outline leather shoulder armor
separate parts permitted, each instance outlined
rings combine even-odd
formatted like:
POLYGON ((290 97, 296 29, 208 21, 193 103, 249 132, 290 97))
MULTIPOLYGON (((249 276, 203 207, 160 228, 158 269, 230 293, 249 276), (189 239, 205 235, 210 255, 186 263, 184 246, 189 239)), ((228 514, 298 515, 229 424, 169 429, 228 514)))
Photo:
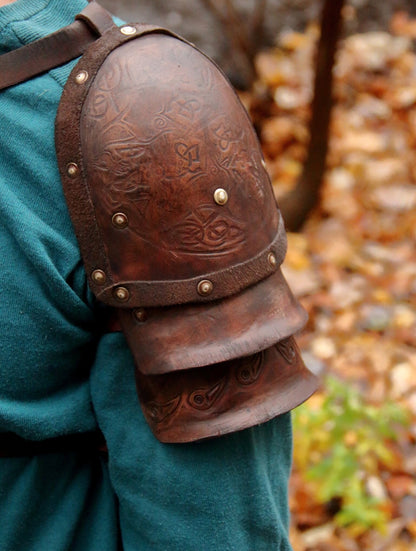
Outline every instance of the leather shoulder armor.
POLYGON ((316 379, 304 366, 292 337, 306 322, 306 314, 291 293, 279 269, 287 249, 284 226, 264 164, 258 140, 244 108, 222 72, 203 54, 178 36, 158 27, 131 24, 109 30, 86 51, 70 76, 64 90, 56 122, 57 153, 65 194, 91 287, 97 298, 118 310, 122 326, 136 363, 137 389, 146 418, 158 438, 166 442, 184 442, 216 436, 263 422, 298 405, 316 389, 316 379))

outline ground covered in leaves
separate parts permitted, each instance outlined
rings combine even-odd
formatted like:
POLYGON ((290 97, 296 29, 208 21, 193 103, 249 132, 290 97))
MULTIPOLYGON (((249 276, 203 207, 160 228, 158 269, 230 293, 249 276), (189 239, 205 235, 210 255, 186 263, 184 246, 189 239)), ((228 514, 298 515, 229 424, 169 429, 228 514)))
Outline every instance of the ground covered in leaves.
MULTIPOLYGON (((394 18, 389 31, 348 36, 341 44, 336 67, 335 97, 327 171, 323 183, 320 206, 299 234, 289 234, 289 248, 284 270, 293 289, 310 314, 309 324, 299 340, 306 363, 322 376, 323 389, 295 413, 295 467, 291 484, 292 538, 295 551, 362 551, 400 551, 416 549, 416 249, 416 23, 400 12, 394 18)), ((288 32, 280 36, 278 45, 274 50, 260 54, 257 59, 258 80, 252 92, 243 97, 258 129, 270 174, 278 197, 290 190, 300 173, 308 140, 307 124, 312 91, 314 47, 319 30, 312 25, 304 34, 288 32)))

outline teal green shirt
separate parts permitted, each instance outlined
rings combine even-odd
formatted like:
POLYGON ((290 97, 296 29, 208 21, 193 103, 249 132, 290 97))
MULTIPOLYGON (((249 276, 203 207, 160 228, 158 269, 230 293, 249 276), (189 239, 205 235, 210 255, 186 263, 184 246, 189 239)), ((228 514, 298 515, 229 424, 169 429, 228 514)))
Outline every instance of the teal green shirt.
MULTIPOLYGON (((137 551, 289 551, 287 487, 291 458, 291 420, 287 414, 267 424, 208 442, 186 445, 164 445, 155 439, 144 421, 135 391, 134 366, 122 333, 100 334, 100 310, 89 292, 79 251, 64 200, 54 152, 54 120, 63 87, 74 62, 0 93, 0 425, 0 432, 13 432, 27 439, 38 440, 100 429, 105 435, 109 452, 108 462, 97 453, 73 452, 0 459, 0 551, 137 551)), ((82 0, 19 0, 0 9, 0 55, 69 24, 86 3, 82 0)))

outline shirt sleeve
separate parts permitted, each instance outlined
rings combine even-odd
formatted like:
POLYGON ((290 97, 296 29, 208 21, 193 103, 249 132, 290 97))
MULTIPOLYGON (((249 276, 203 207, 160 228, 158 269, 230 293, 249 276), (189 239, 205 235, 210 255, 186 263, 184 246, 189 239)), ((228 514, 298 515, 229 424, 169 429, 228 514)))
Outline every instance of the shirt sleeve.
POLYGON ((118 498, 122 540, 124 551, 150 550, 225 551, 288 551, 292 549, 288 540, 288 524, 287 487, 291 464, 291 447, 292 443, 290 414, 283 415, 265 424, 216 439, 190 444, 163 444, 157 441, 144 420, 136 393, 133 361, 122 333, 108 333, 100 340, 91 376, 92 399, 99 425, 106 439, 109 453, 109 469, 111 481, 118 498))

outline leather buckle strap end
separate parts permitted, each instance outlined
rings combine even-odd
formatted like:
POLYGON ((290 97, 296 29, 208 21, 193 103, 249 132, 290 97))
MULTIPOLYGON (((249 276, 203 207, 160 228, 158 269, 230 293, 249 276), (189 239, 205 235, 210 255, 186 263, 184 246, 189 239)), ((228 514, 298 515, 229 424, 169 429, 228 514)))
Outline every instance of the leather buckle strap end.
POLYGON ((82 55, 88 46, 97 39, 107 30, 114 26, 111 16, 107 11, 93 0, 81 13, 76 16, 76 20, 69 25, 43 38, 0 56, 0 90, 16 85, 64 64, 82 55))
POLYGON ((83 11, 76 15, 75 19, 80 20, 86 23, 97 35, 101 36, 106 31, 115 26, 115 25, 110 14, 98 4, 94 0, 87 5, 83 11))

